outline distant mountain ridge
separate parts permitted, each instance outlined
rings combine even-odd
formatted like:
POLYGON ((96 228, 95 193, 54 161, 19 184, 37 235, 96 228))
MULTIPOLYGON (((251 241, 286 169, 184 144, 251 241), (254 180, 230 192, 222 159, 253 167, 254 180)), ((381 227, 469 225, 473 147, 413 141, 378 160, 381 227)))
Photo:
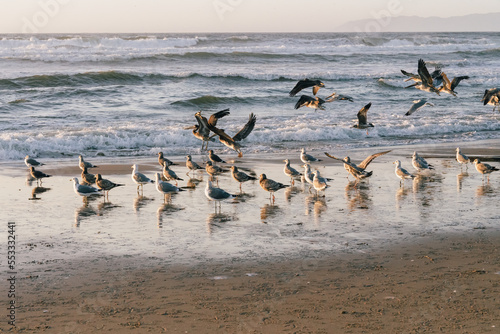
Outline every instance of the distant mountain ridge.
POLYGON ((430 17, 406 16, 397 16, 376 18, 353 21, 337 26, 333 31, 342 32, 459 32, 496 31, 500 31, 500 13, 491 13, 487 14, 474 14, 444 18, 434 16, 430 17))

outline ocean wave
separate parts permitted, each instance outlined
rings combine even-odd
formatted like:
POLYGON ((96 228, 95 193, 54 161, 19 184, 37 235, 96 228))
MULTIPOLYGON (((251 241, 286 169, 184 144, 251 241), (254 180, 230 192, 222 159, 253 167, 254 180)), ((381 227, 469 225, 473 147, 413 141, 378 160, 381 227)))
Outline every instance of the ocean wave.
POLYGON ((205 95, 205 96, 194 98, 183 100, 176 101, 171 103, 173 105, 189 106, 190 107, 194 106, 197 107, 205 107, 209 106, 222 104, 226 105, 235 104, 251 104, 250 100, 234 96, 232 97, 220 97, 209 95, 205 95))

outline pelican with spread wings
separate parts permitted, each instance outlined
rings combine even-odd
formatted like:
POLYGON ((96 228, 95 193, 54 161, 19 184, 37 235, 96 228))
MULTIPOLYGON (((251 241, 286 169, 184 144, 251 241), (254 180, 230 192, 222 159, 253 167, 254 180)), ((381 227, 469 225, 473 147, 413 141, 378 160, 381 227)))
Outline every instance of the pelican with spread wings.
POLYGON ((228 112, 220 117, 210 118, 208 122, 208 128, 218 136, 220 141, 227 147, 232 149, 238 153, 238 157, 242 157, 243 155, 241 151, 241 145, 239 142, 246 138, 253 130, 255 126, 256 121, 256 117, 252 112, 249 116, 249 120, 237 134, 232 137, 227 134, 224 130, 217 127, 217 120, 229 114, 228 112))

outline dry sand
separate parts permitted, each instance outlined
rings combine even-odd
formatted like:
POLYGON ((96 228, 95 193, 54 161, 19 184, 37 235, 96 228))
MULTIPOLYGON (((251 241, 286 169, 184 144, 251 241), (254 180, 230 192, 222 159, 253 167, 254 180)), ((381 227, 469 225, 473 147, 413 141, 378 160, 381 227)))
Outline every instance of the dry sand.
MULTIPOLYGON (((29 200, 34 185, 27 184, 20 164, 3 164, 1 181, 5 188, 17 191, 0 194, 3 203, 9 203, 2 214, 3 221, 16 221, 18 238, 17 251, 18 260, 16 328, 10 328, 5 319, 0 325, 1 331, 18 333, 149 333, 498 333, 500 326, 500 267, 499 250, 500 240, 499 175, 492 175, 490 183, 483 183, 472 166, 465 175, 453 160, 453 147, 425 149, 418 147, 398 148, 373 163, 373 179, 356 189, 345 179, 345 172, 340 164, 324 159, 321 174, 334 179, 324 198, 313 198, 301 184, 290 193, 277 193, 277 201, 273 206, 257 183, 244 184, 244 198, 236 203, 223 203, 221 215, 213 215, 213 205, 203 196, 204 180, 196 188, 174 196, 170 205, 163 205, 161 196, 151 187, 145 187, 143 199, 138 195, 129 175, 130 163, 112 160, 92 161, 103 166, 97 171, 126 186, 111 191, 108 204, 97 198, 86 204, 72 192, 69 178, 80 174, 66 159, 42 170, 55 176, 43 182, 48 191, 38 194, 40 200, 29 200), (398 157, 410 168, 408 157, 415 148, 430 160, 439 172, 400 188, 390 163, 398 157)), ((286 183, 280 156, 268 161, 249 156, 237 164, 286 183)), ((464 149, 495 163, 499 155, 498 146, 484 144, 464 149)), ((151 176, 157 168, 154 159, 140 161, 142 171, 151 176)), ((225 175, 220 181, 221 187, 236 192, 238 186, 225 175)), ((354 160, 360 160, 369 152, 362 150, 352 153, 354 160)), ((184 167, 174 167, 182 178, 184 167)), ((2 293, 2 304, 7 306, 6 294, 2 293)))

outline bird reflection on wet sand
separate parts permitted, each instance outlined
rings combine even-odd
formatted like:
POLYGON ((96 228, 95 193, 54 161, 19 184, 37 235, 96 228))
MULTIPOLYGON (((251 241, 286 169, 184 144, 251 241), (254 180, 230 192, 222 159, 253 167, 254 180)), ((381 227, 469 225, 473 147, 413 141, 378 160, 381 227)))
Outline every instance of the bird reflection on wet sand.
POLYGON ((203 181, 202 177, 201 179, 195 178, 189 178, 187 182, 186 188, 190 190, 194 190, 198 185, 198 184, 202 182, 203 181))
POLYGON ((112 209, 121 207, 120 205, 116 205, 108 201, 103 201, 105 202, 99 202, 98 206, 97 204, 98 213, 96 213, 100 216, 104 216, 102 215, 109 213, 112 209))
POLYGON ((326 197, 319 197, 315 194, 311 194, 311 195, 305 197, 305 215, 308 216, 310 215, 312 211, 315 218, 320 218, 321 214, 325 211, 327 210, 326 199, 326 197))
POLYGON ((400 187, 400 188, 396 190, 396 196, 395 194, 396 202, 396 207, 397 209, 401 208, 401 203, 408 195, 411 190, 412 192, 412 189, 410 188, 400 187))
POLYGON ((156 214, 157 212, 157 222, 158 228, 162 228, 163 226, 163 220, 164 216, 168 216, 178 211, 182 210, 186 209, 185 208, 175 205, 170 202, 166 202, 168 203, 162 203, 158 208, 156 214))
POLYGON ((358 209, 369 209, 372 201, 369 193, 370 189, 369 183, 365 182, 360 182, 356 181, 351 181, 346 185, 345 190, 345 197, 348 202, 349 211, 352 212, 358 209))
POLYGON ((290 202, 291 198, 293 197, 300 192, 300 190, 299 188, 295 186, 290 186, 292 187, 285 188, 284 193, 286 202, 290 202))
POLYGON ((263 223, 267 223, 267 219, 268 220, 272 218, 283 211, 283 210, 276 205, 272 204, 266 204, 262 207, 261 208, 261 219, 263 223))
POLYGON ((28 199, 31 200, 40 200, 41 198, 36 195, 38 195, 50 190, 51 190, 51 188, 41 187, 43 186, 38 186, 33 188, 31 193, 32 197, 28 199))
POLYGON ((84 201, 84 202, 83 206, 75 210, 75 222, 74 226, 76 227, 80 227, 80 225, 81 221, 87 218, 97 215, 98 213, 89 203, 89 201, 84 201))
POLYGON ((476 198, 478 198, 478 199, 485 196, 490 196, 496 193, 496 192, 492 186, 488 183, 484 184, 483 184, 477 187, 476 192, 476 198))
POLYGON ((210 234, 215 233, 216 229, 221 228, 223 227, 225 223, 237 220, 237 217, 234 216, 229 214, 219 213, 212 213, 207 216, 206 224, 207 222, 207 232, 210 234))
POLYGON ((462 188, 462 185, 465 178, 469 177, 469 173, 466 171, 464 172, 460 172, 462 173, 457 174, 457 192, 461 192, 462 188))
POLYGON ((134 212, 138 213, 140 209, 148 204, 149 202, 155 200, 142 195, 138 195, 138 196, 134 198, 133 206, 134 212))

